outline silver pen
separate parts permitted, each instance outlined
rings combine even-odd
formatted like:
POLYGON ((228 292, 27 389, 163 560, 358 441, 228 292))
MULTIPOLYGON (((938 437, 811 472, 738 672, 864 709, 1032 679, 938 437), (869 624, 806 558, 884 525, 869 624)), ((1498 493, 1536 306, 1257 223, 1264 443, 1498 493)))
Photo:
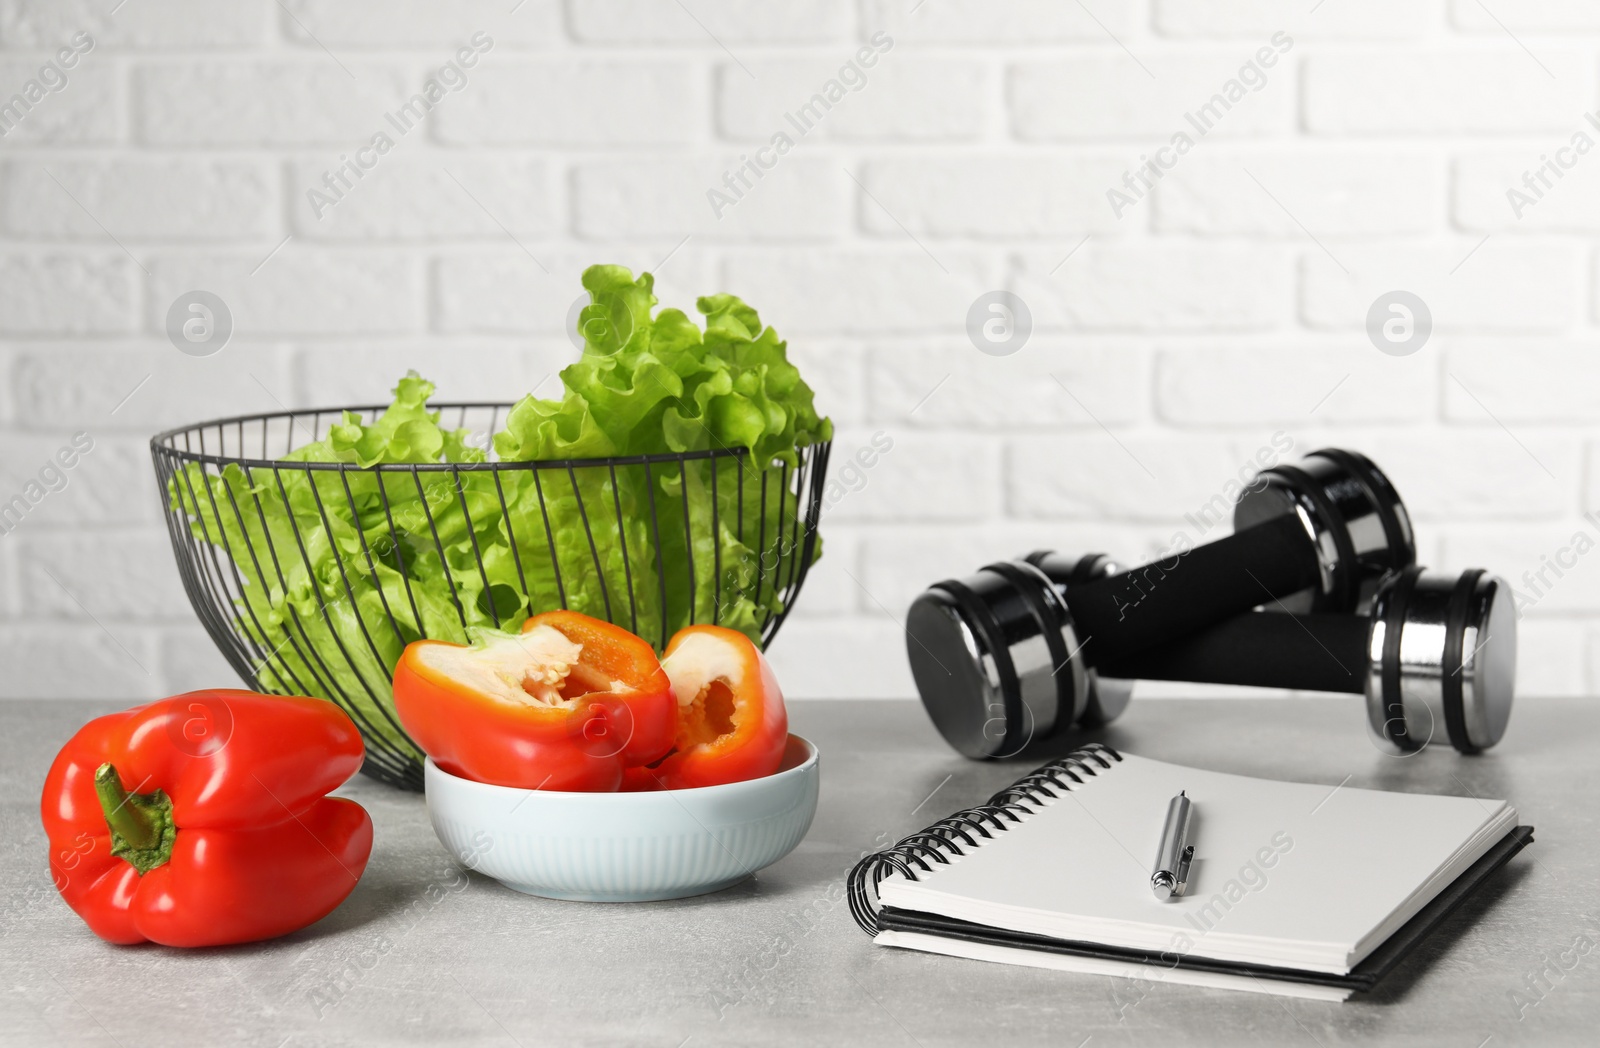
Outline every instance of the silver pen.
POLYGON ((1184 894, 1195 849, 1189 840, 1192 805, 1184 790, 1169 802, 1159 850, 1150 882, 1152 890, 1157 898, 1164 900, 1180 897, 1184 894))

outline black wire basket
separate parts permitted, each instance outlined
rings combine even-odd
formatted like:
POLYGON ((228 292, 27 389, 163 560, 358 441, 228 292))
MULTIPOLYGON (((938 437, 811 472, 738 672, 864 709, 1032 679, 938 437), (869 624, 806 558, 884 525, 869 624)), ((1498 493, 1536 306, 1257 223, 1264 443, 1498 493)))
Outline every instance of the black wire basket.
MULTIPOLYGON (((394 786, 422 790, 421 754, 394 716, 390 681, 404 645, 423 638, 465 642, 477 626, 514 630, 531 614, 566 607, 624 626, 662 649, 677 628, 706 621, 743 630, 765 648, 785 619, 820 549, 817 531, 830 444, 822 441, 770 462, 756 462, 744 447, 598 459, 374 465, 275 459, 316 440, 351 411, 371 424, 383 406, 238 416, 160 433, 150 442, 170 536, 186 592, 205 628, 233 667, 253 690, 329 698, 352 717, 367 743, 363 773, 394 786)), ((488 450, 511 404, 449 403, 428 405, 467 434, 466 443, 488 450)))

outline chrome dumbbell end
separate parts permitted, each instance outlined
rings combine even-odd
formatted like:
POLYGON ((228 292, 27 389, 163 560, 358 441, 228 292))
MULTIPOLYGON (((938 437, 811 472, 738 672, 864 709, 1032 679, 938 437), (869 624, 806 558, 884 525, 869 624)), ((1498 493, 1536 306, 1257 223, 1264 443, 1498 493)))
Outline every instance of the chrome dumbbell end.
POLYGON ((936 582, 912 603, 906 618, 907 652, 916 686, 932 722, 949 744, 965 756, 984 759, 1014 755, 1030 743, 1072 723, 1086 707, 1090 673, 1074 654, 1079 646, 1072 620, 1047 577, 1034 565, 1016 561, 989 565, 965 579, 936 582))
POLYGON ((1081 656, 1082 645, 1066 602, 1066 588, 1117 575, 1124 568, 1104 553, 1073 557, 1039 549, 1026 556, 991 564, 965 578, 936 582, 913 602, 906 616, 906 649, 916 686, 935 728, 961 754, 976 758, 1010 757, 1034 741, 1074 726, 1090 728, 1112 722, 1128 707, 1134 683, 1100 678, 1081 656))
POLYGON ((1388 476, 1365 455, 1344 449, 1328 448, 1311 452, 1295 464, 1280 464, 1264 469, 1236 500, 1232 521, 1237 532, 1283 515, 1295 515, 1300 521, 1316 550, 1320 573, 1319 585, 1281 599, 1282 610, 1302 612, 1364 610, 1372 598, 1378 581, 1386 572, 1403 570, 1417 561, 1414 534, 1408 512, 1388 476))
POLYGON ((1026 557, 987 565, 967 579, 938 581, 913 602, 906 619, 908 658, 921 699, 938 732, 961 754, 980 759, 1012 756, 1032 742, 1073 726, 1092 727, 1108 723, 1126 709, 1133 686, 1127 681, 1102 682, 1080 654, 1082 645, 1064 597, 1068 587, 1116 575, 1123 568, 1102 553, 1075 558, 1040 550, 1026 557))
MULTIPOLYGON (((1115 561, 1106 553, 1091 553, 1076 558, 1046 550, 1035 550, 1021 559, 1035 567, 1044 575, 1058 599, 1065 588, 1115 576, 1123 572, 1129 566, 1115 561)), ((1124 712, 1132 698, 1133 682, 1104 678, 1092 669, 1087 669, 1081 693, 1084 699, 1074 725, 1085 728, 1100 727, 1110 723, 1124 712)), ((1075 658, 1080 667, 1084 660, 1075 658)))
POLYGON ((1376 743, 1385 751, 1399 754, 1416 752, 1442 736, 1460 753, 1475 754, 1496 744, 1505 733, 1514 699, 1517 649, 1517 619, 1511 587, 1503 580, 1479 568, 1457 575, 1411 567, 1386 577, 1374 595, 1369 629, 1365 689, 1368 726, 1376 743))

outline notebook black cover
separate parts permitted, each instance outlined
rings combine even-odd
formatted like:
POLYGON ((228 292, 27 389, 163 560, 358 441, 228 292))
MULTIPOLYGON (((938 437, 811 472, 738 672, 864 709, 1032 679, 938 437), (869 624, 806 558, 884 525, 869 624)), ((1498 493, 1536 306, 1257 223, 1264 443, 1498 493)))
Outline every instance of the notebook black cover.
POLYGON ((1172 960, 1172 955, 1098 945, 988 927, 928 913, 883 906, 877 922, 880 930, 922 933, 998 946, 1025 948, 1054 953, 1207 972, 1258 977, 1343 988, 1359 992, 1369 991, 1456 909, 1525 846, 1533 841, 1533 826, 1517 826, 1346 975, 1342 975, 1185 956, 1172 960))

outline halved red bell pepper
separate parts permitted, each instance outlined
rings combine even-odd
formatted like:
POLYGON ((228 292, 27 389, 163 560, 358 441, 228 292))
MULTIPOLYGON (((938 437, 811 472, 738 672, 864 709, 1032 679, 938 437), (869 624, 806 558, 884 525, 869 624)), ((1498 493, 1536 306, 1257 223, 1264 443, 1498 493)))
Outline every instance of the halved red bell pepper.
POLYGON ((696 625, 680 630, 671 640, 662 661, 678 702, 678 731, 672 753, 655 766, 630 775, 628 789, 700 787, 736 782, 772 774, 778 769, 786 749, 788 734, 786 709, 778 682, 762 653, 744 633, 713 625, 696 625))
POLYGON ((670 683, 650 644, 622 628, 574 611, 554 611, 529 618, 518 635, 482 630, 470 646, 423 640, 408 645, 397 664, 393 684, 396 711, 407 732, 442 769, 458 776, 503 786, 560 791, 615 791, 622 783, 625 769, 659 760, 673 744, 677 716, 670 683))
POLYGON ((359 770, 364 746, 349 717, 325 699, 268 696, 242 690, 211 690, 186 694, 95 719, 80 729, 58 754, 46 778, 40 812, 50 844, 50 867, 59 893, 101 939, 126 944, 148 941, 183 947, 231 944, 276 937, 312 924, 336 908, 354 888, 366 865, 372 845, 372 824, 364 808, 352 801, 324 796, 359 770))

